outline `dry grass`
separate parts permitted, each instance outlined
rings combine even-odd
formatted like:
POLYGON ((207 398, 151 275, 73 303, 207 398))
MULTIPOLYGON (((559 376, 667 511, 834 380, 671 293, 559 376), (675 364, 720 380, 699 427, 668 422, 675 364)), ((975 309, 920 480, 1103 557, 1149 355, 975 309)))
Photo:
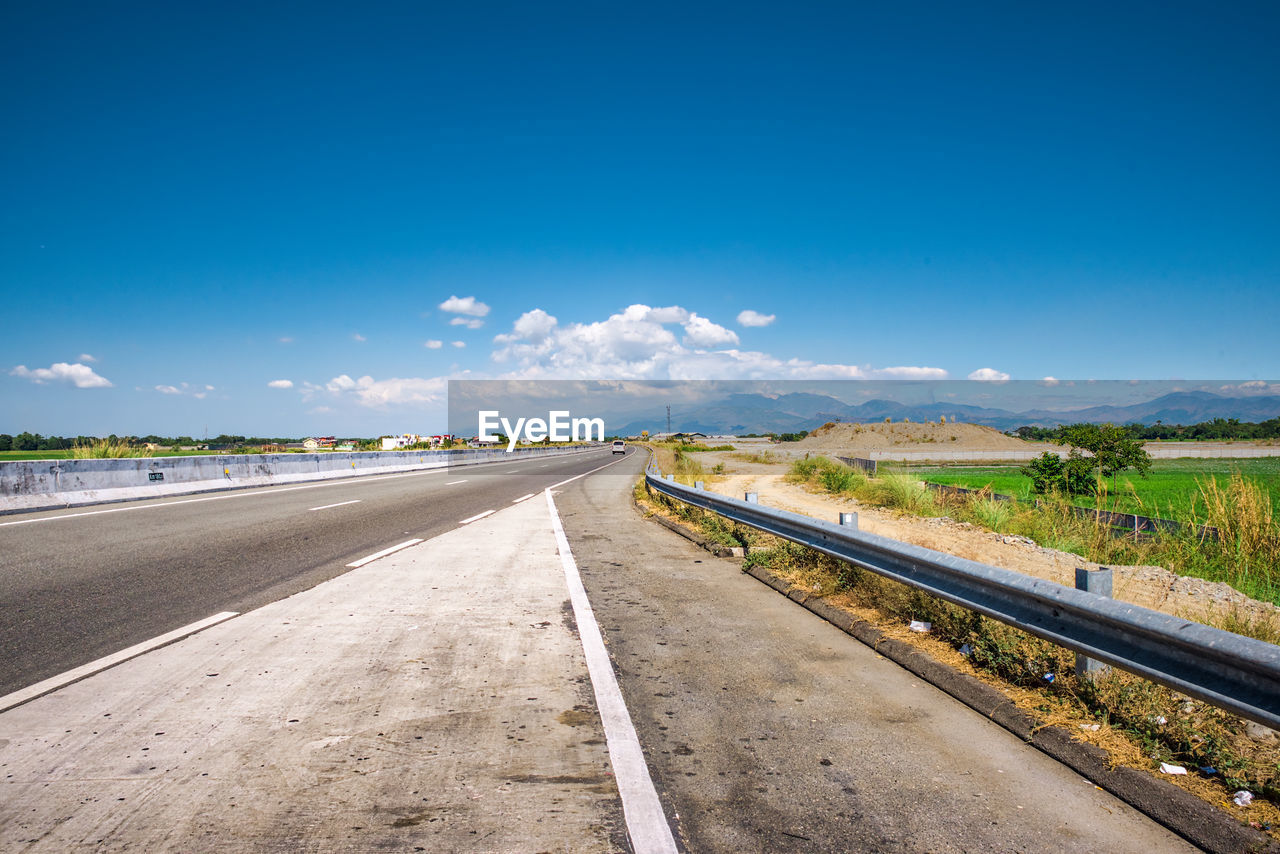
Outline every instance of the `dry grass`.
POLYGON ((103 459, 152 457, 154 452, 142 445, 136 445, 122 439, 103 438, 94 440, 87 444, 76 444, 71 450, 71 459, 103 459))

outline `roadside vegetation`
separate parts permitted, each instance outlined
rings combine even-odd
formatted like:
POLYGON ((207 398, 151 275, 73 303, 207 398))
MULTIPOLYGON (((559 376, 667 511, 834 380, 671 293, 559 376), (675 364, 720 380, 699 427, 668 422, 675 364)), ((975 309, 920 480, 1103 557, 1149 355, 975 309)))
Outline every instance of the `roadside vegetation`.
MULTIPOLYGON (((1238 459, 1178 459, 1154 461, 1146 478, 1123 474, 1117 476, 1114 489, 1108 483, 1101 497, 1095 492, 1074 497, 1073 503, 1090 507, 1102 506, 1106 509, 1194 523, 1205 512, 1199 484, 1213 478, 1228 482, 1237 474, 1254 482, 1269 495, 1274 506, 1280 506, 1280 457, 1238 459)), ((1031 479, 1014 466, 944 466, 912 467, 881 463, 882 469, 908 474, 929 482, 975 489, 985 489, 1026 501, 1033 499, 1031 479)))
MULTIPOLYGON (((824 456, 795 461, 786 479, 805 484, 818 491, 848 497, 874 506, 889 508, 923 516, 946 516, 1003 534, 1026 537, 1047 548, 1073 553, 1100 564, 1159 565, 1175 573, 1229 584, 1252 598, 1280 604, 1280 522, 1275 515, 1271 491, 1258 481, 1236 472, 1220 480, 1217 475, 1193 478, 1192 516, 1183 520, 1219 529, 1219 539, 1201 538, 1194 527, 1145 539, 1117 536, 1108 525, 1072 514, 1070 507, 1080 499, 1053 494, 1030 501, 1004 502, 990 498, 991 491, 968 497, 953 497, 926 490, 916 475, 894 470, 874 478, 824 456)), ((1093 504, 1115 509, 1105 495, 1095 495, 1093 504)))
POLYGON ((144 445, 133 443, 126 439, 112 437, 104 439, 96 439, 76 444, 70 451, 70 459, 107 459, 152 457, 154 452, 144 445))
MULTIPOLYGON (((716 544, 747 547, 743 570, 761 566, 813 596, 821 596, 875 624, 891 636, 922 646, 933 656, 1000 689, 1047 724, 1058 725, 1110 751, 1113 762, 1155 770, 1162 762, 1186 767, 1191 775, 1178 780, 1209 801, 1229 804, 1232 793, 1243 788, 1260 797, 1249 812, 1267 832, 1280 816, 1280 740, 1251 738, 1248 724, 1238 717, 1122 671, 1109 670, 1094 678, 1078 679, 1074 673, 1074 654, 1049 642, 803 546, 785 541, 673 500, 648 488, 642 478, 634 489, 637 503, 648 512, 680 520, 716 544), (925 635, 904 629, 912 620, 931 624, 925 635)), ((818 456, 796 462, 789 479, 881 506, 933 515, 970 513, 975 525, 983 518, 1005 527, 1024 511, 986 498, 961 503, 938 500, 911 477, 899 474, 875 479, 818 456)), ((1220 627, 1276 643, 1280 638, 1271 626, 1229 621, 1220 627)), ((1065 530, 1069 513, 1055 519, 1052 512, 1044 530, 1062 529, 1061 536, 1089 541, 1097 532, 1065 530)), ((1228 487, 1220 495, 1226 515, 1237 516, 1228 487)))

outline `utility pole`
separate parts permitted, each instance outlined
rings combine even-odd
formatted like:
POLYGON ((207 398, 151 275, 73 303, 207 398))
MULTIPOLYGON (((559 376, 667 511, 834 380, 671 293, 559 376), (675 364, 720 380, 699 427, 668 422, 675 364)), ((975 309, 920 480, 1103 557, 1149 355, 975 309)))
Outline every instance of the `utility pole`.
POLYGON ((666 405, 667 423, 667 432, 669 435, 672 431, 671 424, 671 409, 670 405, 666 405))

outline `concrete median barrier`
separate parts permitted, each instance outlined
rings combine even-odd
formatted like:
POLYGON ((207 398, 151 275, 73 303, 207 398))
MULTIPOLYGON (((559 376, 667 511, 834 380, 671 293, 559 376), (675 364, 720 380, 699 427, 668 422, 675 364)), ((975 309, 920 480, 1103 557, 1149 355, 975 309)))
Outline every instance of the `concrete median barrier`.
POLYGON ((520 459, 532 456, 557 456, 595 450, 598 446, 522 448, 511 451, 481 449, 426 451, 398 451, 261 454, 109 459, 45 460, 0 462, 0 514, 124 501, 219 490, 441 468, 520 459))

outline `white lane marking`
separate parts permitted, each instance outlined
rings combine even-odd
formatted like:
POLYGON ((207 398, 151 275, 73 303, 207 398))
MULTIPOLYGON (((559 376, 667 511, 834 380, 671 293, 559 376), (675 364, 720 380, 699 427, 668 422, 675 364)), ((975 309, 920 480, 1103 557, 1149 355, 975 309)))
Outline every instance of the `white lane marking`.
POLYGON ((593 469, 574 476, 547 487, 547 491, 554 489, 598 471, 615 464, 626 460, 625 455, 623 458, 616 460, 593 469))
POLYGON ((132 646, 4 696, 0 698, 0 712, 5 711, 150 651, 182 639, 197 632, 238 615, 238 612, 222 612, 212 616, 132 646))
POLYGON ((531 498, 536 494, 531 493, 523 496, 512 501, 513 504, 522 502, 531 498))
POLYGON ((163 508, 193 503, 275 495, 286 492, 367 483, 376 479, 380 481, 443 473, 437 469, 396 474, 374 475, 352 478, 344 478, 335 482, 315 483, 289 487, 273 487, 248 491, 239 491, 197 498, 183 499, 154 504, 143 504, 80 512, 54 516, 6 522, 0 522, 0 527, 55 521, 97 515, 163 508))
POLYGON ((349 568, 358 568, 382 557, 403 549, 417 544, 424 541, 420 538, 406 541, 355 561, 346 565, 349 568))
POLYGON ((624 818, 634 851, 638 854, 677 854, 678 850, 660 803, 635 730, 619 688, 613 669, 554 502, 550 487, 544 491, 590 676, 605 732, 608 749, 624 811, 624 818))
POLYGON ((360 499, 346 501, 322 506, 318 507, 310 508, 311 511, 330 509, 336 507, 344 506, 356 503, 361 503, 360 499))
POLYGON ((458 480, 446 483, 445 485, 455 485, 468 482, 465 478, 461 480, 458 480))
POLYGON ((465 525, 486 517, 494 513, 494 510, 488 510, 471 517, 470 517, 459 522, 460 525, 465 525))
POLYGON ((548 464, 543 464, 538 467, 548 467, 548 464))

